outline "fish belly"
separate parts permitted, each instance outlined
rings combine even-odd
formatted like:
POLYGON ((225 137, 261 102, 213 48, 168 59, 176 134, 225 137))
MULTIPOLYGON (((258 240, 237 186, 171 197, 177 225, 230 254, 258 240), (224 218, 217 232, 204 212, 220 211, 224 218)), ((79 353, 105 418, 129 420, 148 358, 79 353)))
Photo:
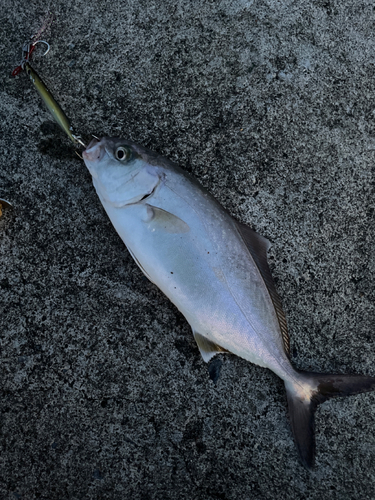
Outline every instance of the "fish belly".
POLYGON ((256 266, 249 256, 242 241, 236 232, 230 216, 214 201, 204 195, 202 201, 206 201, 206 211, 201 208, 195 199, 187 201, 172 189, 164 185, 155 196, 143 203, 129 205, 120 209, 104 205, 115 228, 144 274, 176 305, 194 330, 229 351, 258 365, 268 367, 284 379, 290 366, 284 352, 275 312, 266 287, 256 266), (153 207, 163 210, 167 215, 162 212, 150 220, 150 211, 153 207), (183 221, 184 226, 177 221, 183 221))

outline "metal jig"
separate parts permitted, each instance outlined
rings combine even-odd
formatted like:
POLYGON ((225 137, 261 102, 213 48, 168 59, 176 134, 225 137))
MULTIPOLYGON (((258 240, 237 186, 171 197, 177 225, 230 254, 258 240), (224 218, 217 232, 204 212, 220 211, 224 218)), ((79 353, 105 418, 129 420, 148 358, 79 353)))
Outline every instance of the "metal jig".
MULTIPOLYGON (((85 144, 81 139, 79 135, 75 135, 69 120, 64 112, 35 70, 30 66, 30 58, 37 44, 40 43, 47 45, 47 49, 42 56, 44 56, 50 51, 50 45, 44 40, 38 40, 38 39, 32 42, 26 42, 22 48, 22 59, 20 65, 12 71, 12 76, 15 76, 24 70, 31 80, 42 99, 51 113, 54 119, 75 145, 78 144, 86 148, 85 144)), ((31 38, 31 40, 40 35, 40 32, 31 38)))
POLYGON ((51 113, 54 119, 66 134, 67 134, 74 144, 78 144, 85 145, 78 136, 74 135, 72 127, 69 120, 64 112, 39 76, 33 68, 31 67, 29 62, 25 62, 24 66, 27 74, 30 78, 36 89, 51 113))

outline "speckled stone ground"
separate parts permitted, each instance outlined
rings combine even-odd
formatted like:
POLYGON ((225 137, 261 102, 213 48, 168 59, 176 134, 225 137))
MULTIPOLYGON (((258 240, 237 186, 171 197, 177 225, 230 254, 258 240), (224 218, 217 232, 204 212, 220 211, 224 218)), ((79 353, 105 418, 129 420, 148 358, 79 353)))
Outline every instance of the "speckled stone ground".
MULTIPOLYGON (((225 356, 217 385, 212 382, 184 318, 139 271, 108 221, 91 184, 91 177, 61 131, 54 125, 27 77, 9 78, 25 39, 37 30, 46 13, 46 3, 2 0, 0 52, 0 196, 15 204, 0 220, 0 331, 1 353, 0 498, 6 500, 121 499, 354 499, 375 498, 375 395, 369 394, 327 402, 316 413, 317 458, 315 471, 308 472, 299 465, 289 426, 283 383, 272 373, 230 355, 225 356)), ((157 151, 189 170, 235 216, 271 240, 270 262, 289 322, 294 366, 305 370, 365 373, 375 375, 374 288, 375 31, 373 2, 352 0, 218 0, 53 1, 56 20, 47 37, 52 49, 46 57, 35 56, 34 65, 81 134, 122 135, 157 151)))

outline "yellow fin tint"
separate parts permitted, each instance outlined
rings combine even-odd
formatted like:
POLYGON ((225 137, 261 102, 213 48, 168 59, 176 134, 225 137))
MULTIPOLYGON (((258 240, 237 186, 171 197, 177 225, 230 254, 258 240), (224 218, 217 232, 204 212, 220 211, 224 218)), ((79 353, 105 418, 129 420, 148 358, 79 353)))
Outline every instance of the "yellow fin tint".
POLYGON ((223 352, 230 352, 225 349, 211 341, 202 335, 194 331, 193 332, 194 336, 203 359, 206 362, 210 361, 216 354, 223 352))

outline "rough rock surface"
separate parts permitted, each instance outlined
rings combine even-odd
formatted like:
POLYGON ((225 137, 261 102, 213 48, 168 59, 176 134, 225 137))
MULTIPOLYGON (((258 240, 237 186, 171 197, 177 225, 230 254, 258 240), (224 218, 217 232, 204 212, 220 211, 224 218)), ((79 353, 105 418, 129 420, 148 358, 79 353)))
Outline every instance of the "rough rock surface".
MULTIPOLYGON (((1 349, 0 498, 8 500, 157 499, 373 499, 375 486, 375 394, 369 394, 327 402, 316 412, 317 467, 310 473, 299 464, 288 421, 284 385, 274 374, 229 354, 224 356, 220 377, 214 385, 183 317, 139 271, 106 217, 91 184, 90 176, 63 133, 55 126, 26 75, 10 78, 24 40, 38 29, 46 14, 46 1, 1 1, 0 57, 0 195, 15 205, 0 218, 0 335, 1 349)), ((39 48, 33 64, 81 134, 122 135, 159 152, 189 170, 235 216, 271 240, 270 263, 289 322, 294 366, 305 370, 375 374, 374 285, 375 34, 373 1, 341 0, 194 0, 90 0, 55 0, 51 3, 56 20, 46 37, 52 49, 44 59, 39 48)))

